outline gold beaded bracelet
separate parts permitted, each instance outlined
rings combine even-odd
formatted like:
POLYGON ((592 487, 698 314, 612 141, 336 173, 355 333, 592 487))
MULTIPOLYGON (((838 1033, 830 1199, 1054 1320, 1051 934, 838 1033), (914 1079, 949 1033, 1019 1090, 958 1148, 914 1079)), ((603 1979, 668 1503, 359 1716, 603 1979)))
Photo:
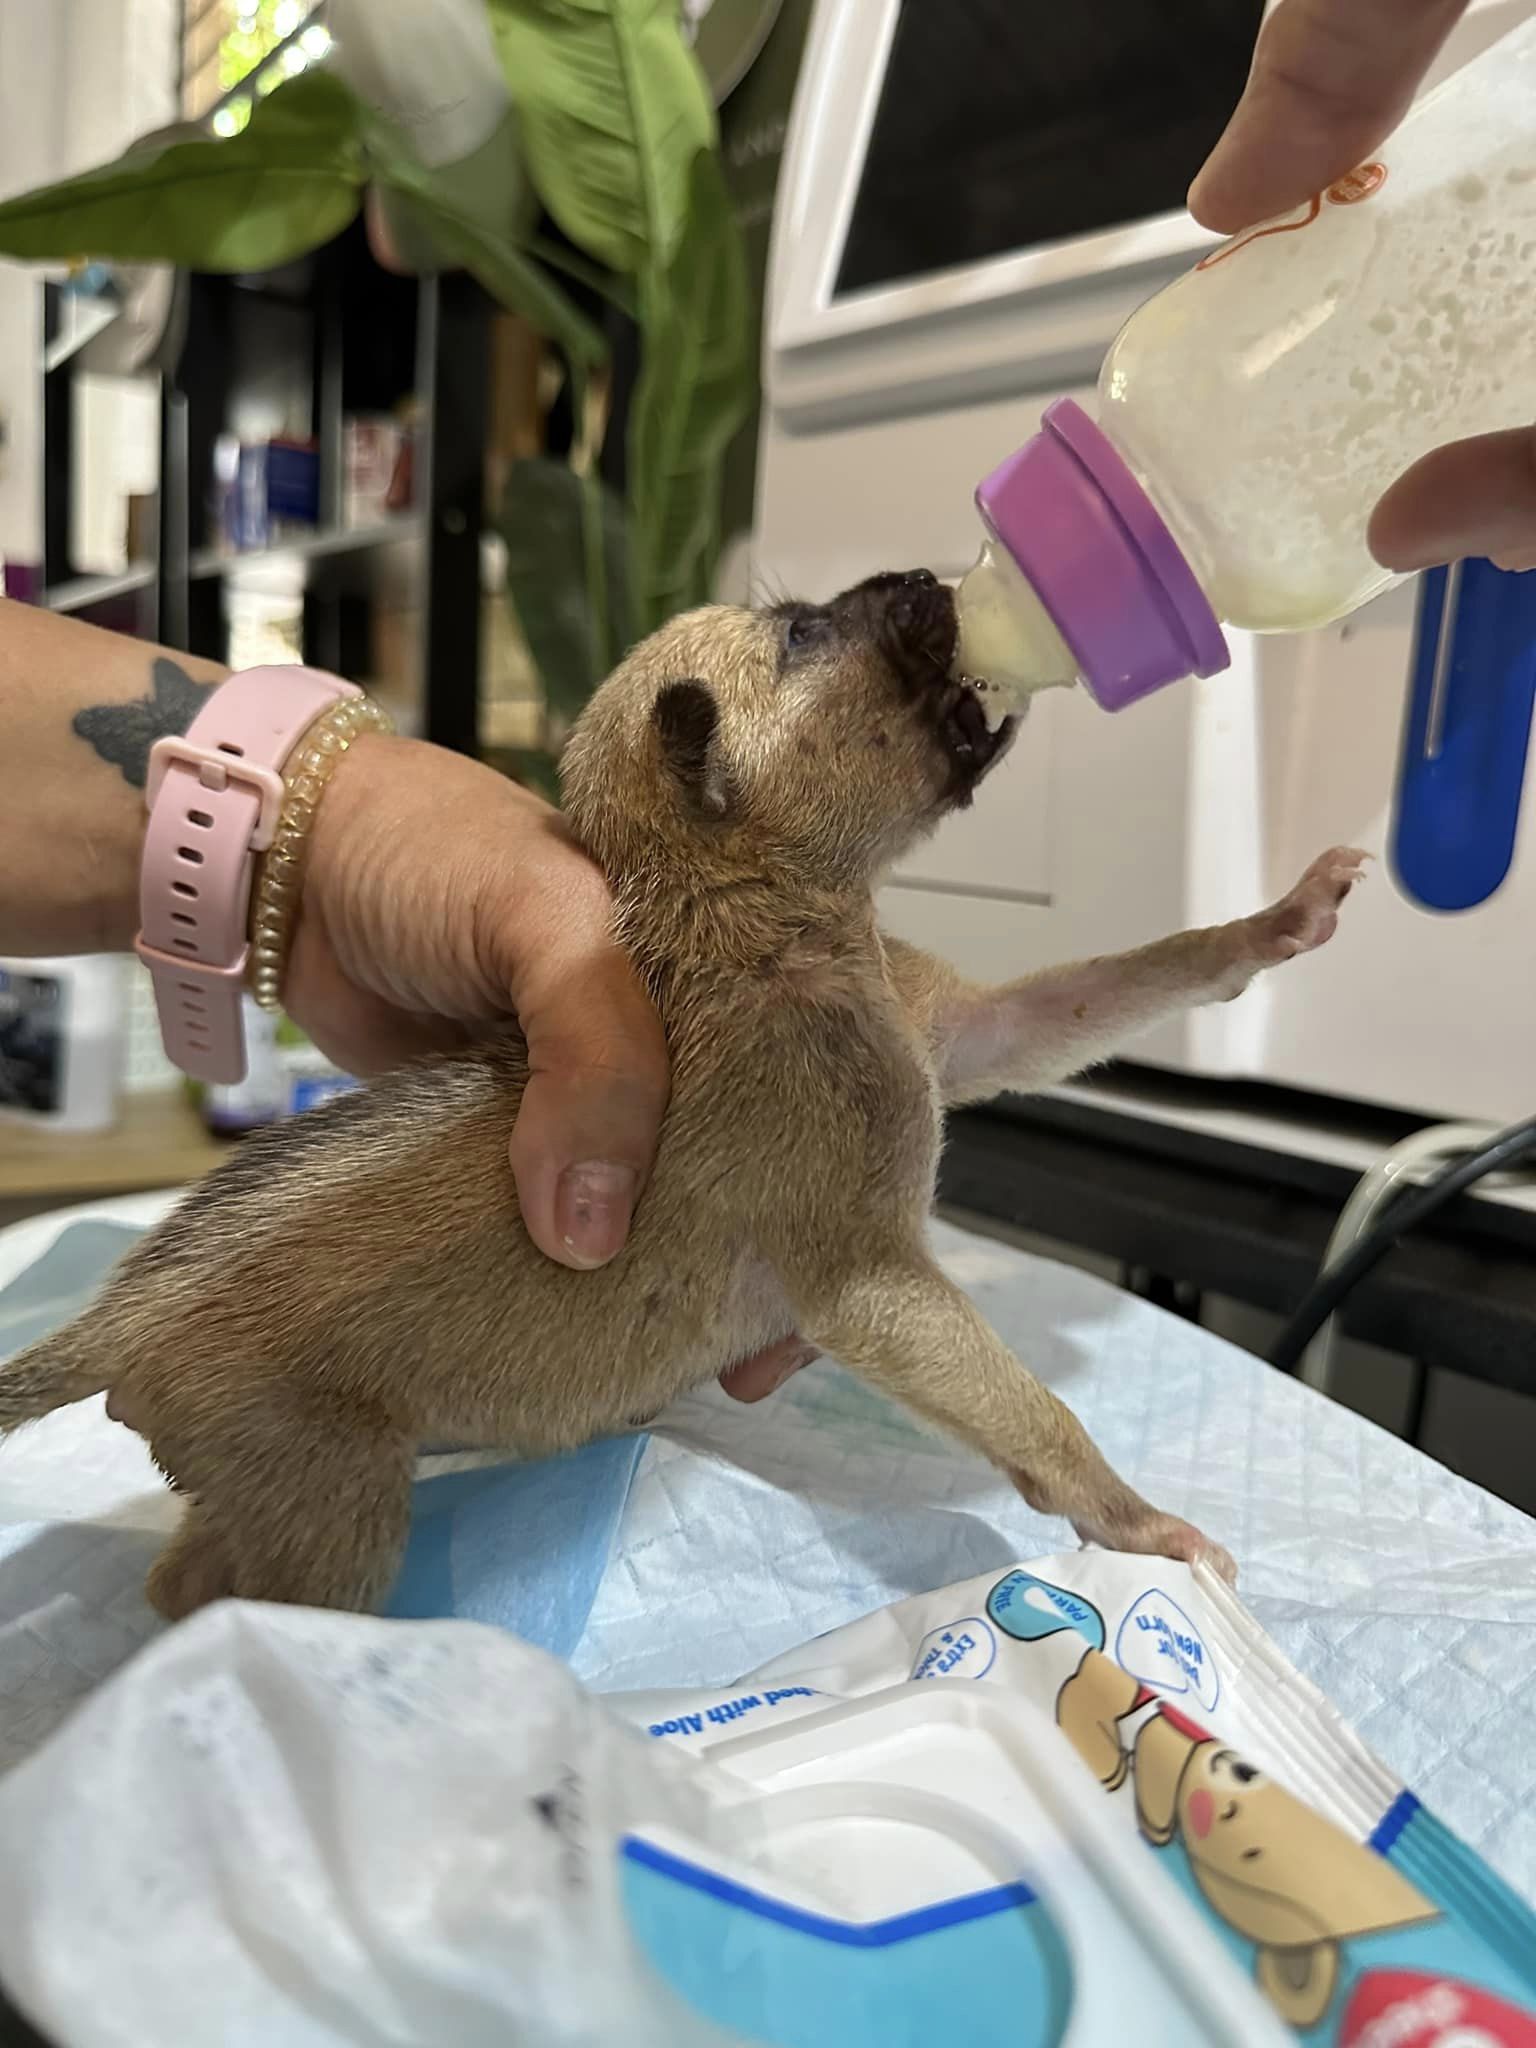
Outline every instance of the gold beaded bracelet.
POLYGON ((368 698, 358 696, 339 700, 311 724, 283 766, 285 793, 271 845, 259 859, 251 909, 251 992, 259 1007, 272 1012, 280 1007, 282 982, 302 885, 309 833, 318 803, 339 761, 355 740, 367 732, 393 733, 391 718, 368 698))

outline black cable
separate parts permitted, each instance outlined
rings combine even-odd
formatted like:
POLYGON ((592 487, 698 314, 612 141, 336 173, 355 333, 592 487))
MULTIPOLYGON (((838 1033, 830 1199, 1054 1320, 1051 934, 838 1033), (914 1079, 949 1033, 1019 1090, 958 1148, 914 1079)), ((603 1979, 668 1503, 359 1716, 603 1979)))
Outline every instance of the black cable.
POLYGON ((1430 1218, 1457 1195, 1490 1174, 1515 1165, 1536 1151, 1536 1116, 1506 1128, 1478 1150, 1450 1162, 1414 1193, 1400 1197, 1339 1261, 1316 1279, 1272 1349, 1269 1362, 1282 1371, 1294 1374, 1312 1338, 1353 1289, 1405 1235, 1430 1218))

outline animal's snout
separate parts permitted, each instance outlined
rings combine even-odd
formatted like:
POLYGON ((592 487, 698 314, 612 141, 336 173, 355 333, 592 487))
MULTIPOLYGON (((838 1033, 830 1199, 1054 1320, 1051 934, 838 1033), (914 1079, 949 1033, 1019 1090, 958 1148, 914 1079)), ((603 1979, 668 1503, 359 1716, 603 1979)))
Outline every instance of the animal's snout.
POLYGON ((903 572, 886 572, 870 577, 842 593, 832 610, 848 636, 874 642, 909 693, 927 692, 947 681, 957 643, 957 617, 953 593, 929 570, 920 568, 903 572))
POLYGON ((953 592, 926 572, 920 572, 888 599, 888 631, 896 640, 895 664, 920 684, 935 685, 946 681, 953 662, 957 643, 957 617, 953 592))
POLYGON ((890 572, 870 578, 847 594, 849 602, 859 607, 874 628, 883 650, 903 680, 916 687, 931 687, 946 680, 955 652, 957 625, 953 593, 926 568, 902 572, 890 572))
POLYGON ((952 593, 929 572, 924 570, 909 573, 889 589, 886 599, 892 623, 903 633, 923 633, 934 620, 952 622, 955 608, 952 593))
POLYGON ((930 570, 920 568, 903 572, 882 572, 866 579, 847 594, 852 597, 863 596, 896 595, 917 589, 935 587, 938 580, 930 570))

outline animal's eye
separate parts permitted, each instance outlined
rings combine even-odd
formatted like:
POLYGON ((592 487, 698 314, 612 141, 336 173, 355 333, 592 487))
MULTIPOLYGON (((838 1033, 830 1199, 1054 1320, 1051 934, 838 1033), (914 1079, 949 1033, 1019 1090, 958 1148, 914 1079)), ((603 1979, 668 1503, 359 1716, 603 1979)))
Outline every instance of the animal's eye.
POLYGON ((786 655, 792 656, 806 651, 825 639, 830 632, 832 624, 830 613, 825 608, 797 607, 785 618, 783 644, 786 655))

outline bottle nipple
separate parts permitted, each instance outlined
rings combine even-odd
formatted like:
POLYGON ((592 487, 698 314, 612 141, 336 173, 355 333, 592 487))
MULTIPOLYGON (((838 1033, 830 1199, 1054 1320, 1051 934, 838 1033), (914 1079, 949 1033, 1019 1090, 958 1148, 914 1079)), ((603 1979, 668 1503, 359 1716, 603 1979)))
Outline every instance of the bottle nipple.
POLYGON ((1073 684, 1077 678, 1077 663, 1033 589, 1006 550, 987 540, 974 566, 961 581, 957 598, 958 624, 956 671, 974 689, 990 727, 995 729, 1007 717, 1022 714, 1036 690, 1073 684))

